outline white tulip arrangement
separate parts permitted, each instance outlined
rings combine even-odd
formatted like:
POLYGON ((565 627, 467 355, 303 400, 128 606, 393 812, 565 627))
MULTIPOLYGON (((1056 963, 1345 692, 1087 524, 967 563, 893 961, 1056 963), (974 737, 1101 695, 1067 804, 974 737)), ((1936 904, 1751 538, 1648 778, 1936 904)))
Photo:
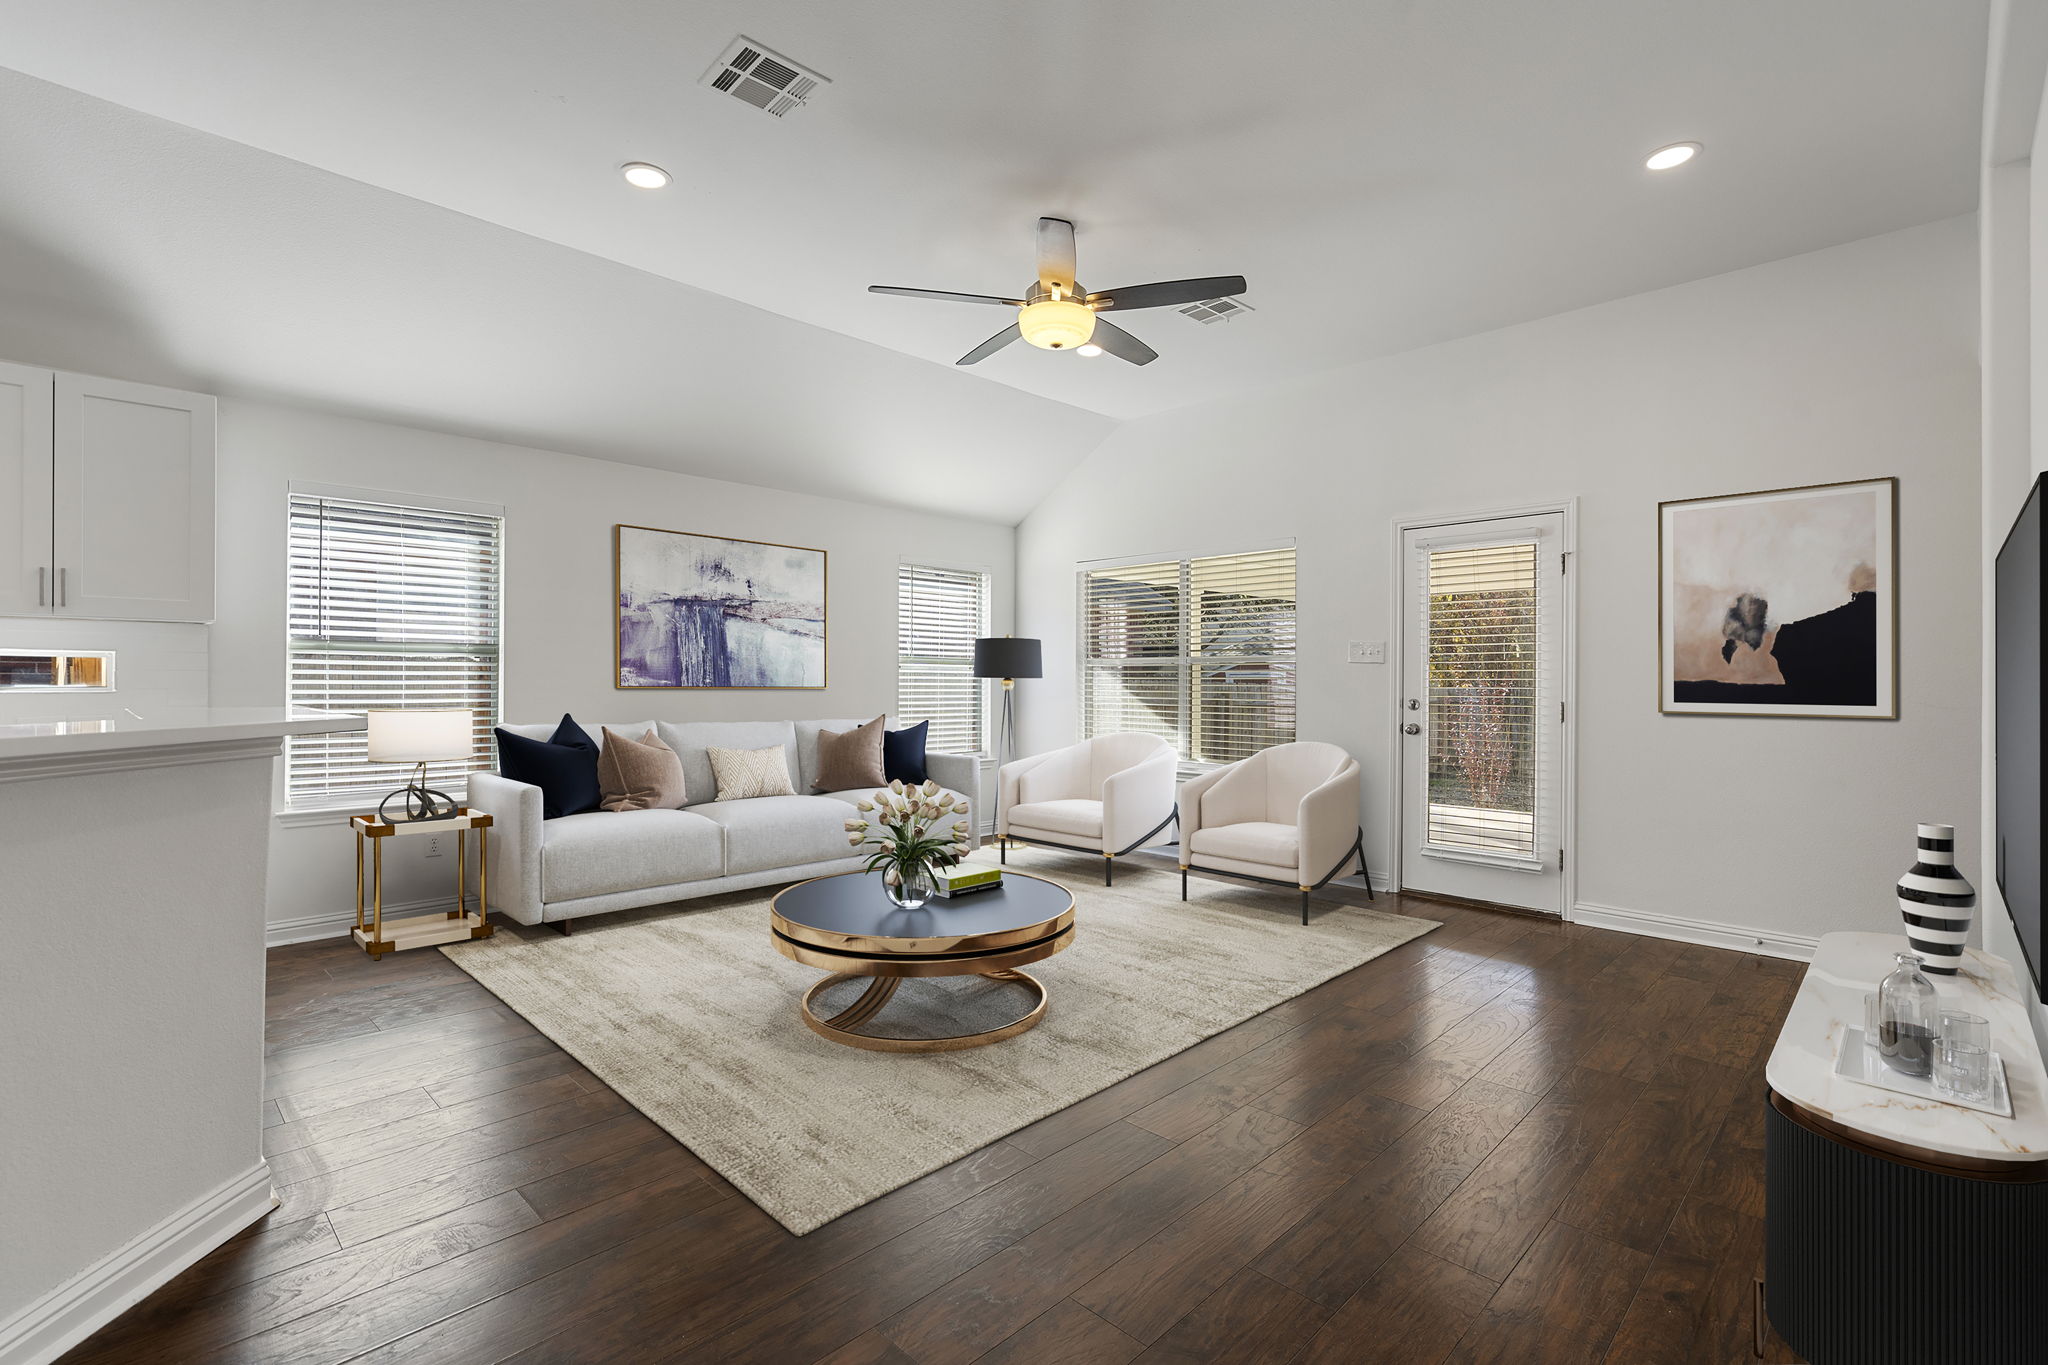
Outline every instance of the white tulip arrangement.
POLYGON ((863 815, 845 822, 849 842, 854 848, 872 847, 865 870, 883 872, 885 883, 893 889, 929 869, 957 866, 971 850, 968 832, 968 802, 942 790, 934 780, 910 786, 898 779, 855 807, 863 815), (947 816, 958 817, 958 823, 949 830, 934 834, 933 825, 947 816), (867 815, 872 813, 882 830, 874 832, 867 815))

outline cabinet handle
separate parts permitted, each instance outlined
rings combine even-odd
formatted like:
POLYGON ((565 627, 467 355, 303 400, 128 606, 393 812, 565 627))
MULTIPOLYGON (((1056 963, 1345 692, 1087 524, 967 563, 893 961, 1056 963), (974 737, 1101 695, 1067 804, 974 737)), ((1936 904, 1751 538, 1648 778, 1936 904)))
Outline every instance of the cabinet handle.
POLYGON ((66 568, 60 567, 57 572, 57 606, 62 607, 68 605, 67 572, 66 568))
POLYGON ((37 603, 39 607, 47 604, 47 591, 46 582, 47 568, 39 565, 37 570, 38 580, 38 592, 37 603))

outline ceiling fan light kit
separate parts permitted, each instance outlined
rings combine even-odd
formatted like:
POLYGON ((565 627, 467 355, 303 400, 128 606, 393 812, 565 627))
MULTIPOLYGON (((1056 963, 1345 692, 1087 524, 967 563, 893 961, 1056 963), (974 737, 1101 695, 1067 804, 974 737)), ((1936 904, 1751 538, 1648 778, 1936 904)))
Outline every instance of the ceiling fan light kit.
POLYGON ((1038 280, 1021 298, 877 285, 868 286, 871 293, 1013 307, 1018 310, 1016 321, 960 358, 956 365, 972 365, 1019 339, 1045 350, 1075 350, 1091 356, 1108 352, 1140 366, 1157 359, 1157 353, 1139 339, 1099 315, 1106 310, 1128 311, 1225 300, 1248 288, 1243 276, 1227 276, 1164 282, 1085 293, 1075 281, 1074 225, 1065 219, 1041 218, 1037 225, 1038 280))

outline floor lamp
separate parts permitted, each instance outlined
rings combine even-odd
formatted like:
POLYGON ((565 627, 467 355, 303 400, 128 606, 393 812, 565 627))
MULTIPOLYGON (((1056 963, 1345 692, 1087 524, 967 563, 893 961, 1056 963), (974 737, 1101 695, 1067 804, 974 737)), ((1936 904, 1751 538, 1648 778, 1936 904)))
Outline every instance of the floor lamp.
POLYGON ((1014 742, 1013 684, 1017 678, 1036 679, 1043 676, 1041 642, 1037 639, 1006 637, 977 638, 974 645, 973 674, 977 679, 1000 679, 1002 691, 1002 702, 998 735, 998 774, 995 811, 1000 818, 1000 767, 1009 760, 1014 742))

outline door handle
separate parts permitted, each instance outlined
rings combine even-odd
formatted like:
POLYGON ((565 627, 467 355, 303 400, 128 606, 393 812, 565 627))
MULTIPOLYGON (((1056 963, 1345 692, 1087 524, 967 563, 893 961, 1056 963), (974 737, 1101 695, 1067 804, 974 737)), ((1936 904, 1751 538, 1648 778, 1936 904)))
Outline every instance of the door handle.
POLYGON ((67 570, 61 566, 57 572, 57 606, 62 607, 68 605, 67 570))
POLYGON ((47 605, 47 589, 46 582, 47 568, 39 565, 37 570, 38 582, 37 606, 47 605))
POLYGON ((1412 736, 1421 733, 1421 727, 1418 723, 1410 722, 1402 726, 1403 733, 1412 736))

